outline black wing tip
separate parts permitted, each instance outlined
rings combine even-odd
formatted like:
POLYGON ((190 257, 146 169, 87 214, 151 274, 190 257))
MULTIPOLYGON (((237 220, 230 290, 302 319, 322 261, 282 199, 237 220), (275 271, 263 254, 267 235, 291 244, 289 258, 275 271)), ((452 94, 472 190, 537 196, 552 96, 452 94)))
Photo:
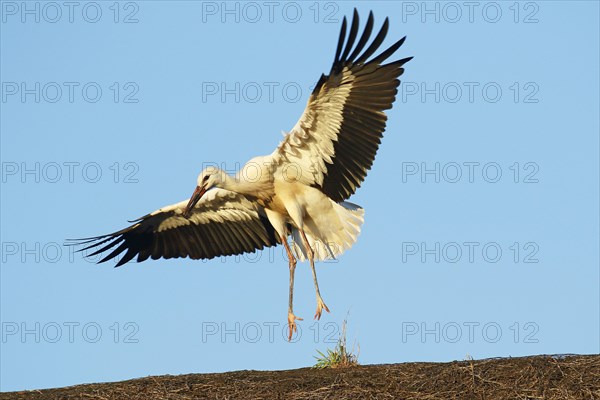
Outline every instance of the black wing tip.
POLYGON ((369 64, 373 63, 379 65, 380 65, 391 56, 402 46, 406 39, 406 36, 405 36, 399 40, 375 57, 370 60, 367 64, 369 64))
POLYGON ((72 239, 68 238, 63 242, 63 246, 82 247, 74 251, 77 253, 82 252, 89 249, 99 246, 106 242, 115 238, 111 235, 102 235, 100 236, 77 239, 72 239))
POLYGON ((387 66, 392 65, 397 67, 401 67, 405 64, 410 61, 415 57, 413 56, 409 56, 411 57, 407 57, 384 65, 387 66))
POLYGON ((334 59, 333 66, 337 65, 339 62, 340 55, 342 54, 342 50, 345 40, 346 33, 347 21, 346 17, 344 15, 340 31, 338 42, 334 59))
POLYGON ((348 32, 348 37, 345 43, 343 52, 340 58, 336 62, 343 65, 346 61, 349 54, 353 46, 357 36, 359 27, 359 16, 356 8, 354 8, 354 11, 349 33, 348 32))
MULTIPOLYGON (((121 266, 125 264, 131 260, 132 259, 125 256, 123 256, 117 263, 114 267, 115 268, 121 267, 121 266)), ((126 254, 127 256, 127 253, 126 254)))
MULTIPOLYGON (((65 239, 65 243, 62 245, 69 246, 81 246, 81 248, 76 250, 77 253, 83 252, 87 250, 92 251, 88 254, 83 254, 84 258, 95 256, 111 248, 120 243, 122 244, 119 246, 110 253, 97 262, 98 265, 114 258, 127 248, 123 234, 123 232, 116 232, 116 233, 78 239, 65 239)), ((119 261, 118 266, 123 265, 119 261)))
POLYGON ((150 217, 151 217, 152 214, 150 213, 147 214, 142 216, 134 219, 132 220, 127 220, 127 222, 132 223, 136 223, 146 219, 150 217))
POLYGON ((389 17, 386 18, 375 38, 373 40, 368 48, 364 52, 356 61, 357 64, 366 63, 367 59, 374 53, 375 53, 382 43, 387 35, 389 28, 389 17))
POLYGON ((348 25, 346 16, 343 17, 336 53, 331 69, 330 74, 339 73, 346 64, 367 64, 374 62, 379 64, 389 57, 400 47, 405 43, 406 36, 400 39, 386 50, 371 60, 367 61, 377 50, 381 45, 388 33, 390 21, 388 16, 385 18, 381 27, 375 38, 366 50, 360 54, 370 37, 374 22, 374 15, 372 10, 369 11, 369 15, 361 37, 354 47, 359 21, 359 14, 357 8, 354 6, 352 24, 347 38, 346 36, 348 25))
POLYGON ((73 246, 80 245, 94 241, 100 240, 108 237, 112 235, 109 234, 107 235, 101 235, 93 237, 77 238, 66 238, 64 243, 63 244, 63 245, 68 246, 73 246))

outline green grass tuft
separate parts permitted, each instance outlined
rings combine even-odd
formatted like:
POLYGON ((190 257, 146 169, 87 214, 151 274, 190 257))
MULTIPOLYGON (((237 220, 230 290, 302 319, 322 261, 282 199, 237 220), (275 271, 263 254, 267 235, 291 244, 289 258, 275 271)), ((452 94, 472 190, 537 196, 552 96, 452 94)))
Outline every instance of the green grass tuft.
POLYGON ((359 365, 358 362, 358 354, 354 354, 354 345, 352 350, 348 351, 346 340, 346 330, 347 320, 345 319, 342 325, 342 329, 337 344, 333 350, 327 349, 325 354, 317 349, 318 356, 313 356, 317 361, 313 368, 323 369, 324 368, 341 368, 359 365))

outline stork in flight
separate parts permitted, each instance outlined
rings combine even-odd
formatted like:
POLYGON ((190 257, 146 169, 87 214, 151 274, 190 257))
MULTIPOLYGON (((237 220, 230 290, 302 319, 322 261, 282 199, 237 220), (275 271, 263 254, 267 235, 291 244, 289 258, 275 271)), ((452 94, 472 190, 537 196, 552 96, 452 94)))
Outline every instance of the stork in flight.
POLYGON ((134 221, 131 226, 110 234, 70 242, 84 247, 80 251, 94 249, 88 257, 113 249, 99 262, 104 262, 125 253, 115 266, 120 266, 137 256, 138 263, 149 259, 189 257, 193 259, 211 259, 218 256, 236 255, 282 244, 289 260, 289 299, 288 312, 289 340, 297 329, 295 320, 302 320, 293 313, 294 274, 297 260, 309 260, 315 287, 317 306, 315 318, 320 319, 323 310, 329 311, 320 294, 314 262, 338 256, 354 244, 360 231, 364 213, 362 208, 346 201, 360 186, 373 162, 386 126, 387 117, 383 111, 392 107, 405 63, 413 57, 384 63, 405 42, 403 38, 378 55, 370 58, 379 48, 387 33, 389 23, 387 17, 377 36, 363 52, 373 30, 374 20, 371 12, 358 43, 359 17, 355 8, 347 39, 347 20, 343 20, 334 61, 329 75, 321 75, 301 117, 272 154, 252 159, 233 177, 216 167, 208 167, 199 174, 196 187, 190 199, 157 210, 134 221))

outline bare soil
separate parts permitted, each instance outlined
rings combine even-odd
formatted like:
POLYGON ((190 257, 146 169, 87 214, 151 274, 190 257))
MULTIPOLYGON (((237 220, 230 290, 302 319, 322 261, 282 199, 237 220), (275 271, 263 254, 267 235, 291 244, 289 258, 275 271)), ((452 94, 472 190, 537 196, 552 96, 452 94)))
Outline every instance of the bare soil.
POLYGON ((550 356, 543 355, 515 358, 504 358, 444 363, 410 363, 379 365, 370 365, 333 369, 318 369, 308 368, 280 371, 242 371, 214 374, 197 374, 149 377, 119 382, 90 384, 46 390, 0 393, 0 399, 42 399, 131 400, 168 399, 177 400, 200 399, 456 399, 562 399, 600 399, 600 355, 570 355, 550 356))

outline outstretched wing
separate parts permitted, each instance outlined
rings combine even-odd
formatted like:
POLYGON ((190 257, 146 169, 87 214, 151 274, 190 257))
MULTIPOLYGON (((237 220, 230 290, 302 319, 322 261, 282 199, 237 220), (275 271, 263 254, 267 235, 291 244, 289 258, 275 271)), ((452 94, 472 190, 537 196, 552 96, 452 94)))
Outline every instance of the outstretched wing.
POLYGON ((353 46, 357 38, 359 20, 356 8, 346 42, 346 21, 344 17, 334 62, 329 76, 322 75, 310 97, 303 115, 272 155, 280 167, 295 164, 294 174, 302 183, 316 187, 336 202, 349 198, 360 186, 373 162, 388 119, 383 111, 392 107, 400 81, 397 79, 405 70, 401 67, 413 57, 383 64, 404 42, 403 38, 378 55, 368 60, 378 49, 386 36, 389 22, 387 18, 378 34, 368 48, 363 52, 373 29, 373 16, 370 12, 364 31, 353 50, 353 46))
POLYGON ((99 262, 104 262, 125 253, 116 266, 120 266, 137 256, 138 263, 147 259, 190 257, 192 259, 209 259, 219 256, 234 255, 253 251, 278 244, 279 240, 273 227, 257 206, 242 195, 229 191, 215 188, 208 191, 196 205, 188 218, 182 216, 187 204, 187 200, 160 209, 139 219, 131 226, 111 234, 85 239, 71 241, 66 244, 86 246, 80 250, 94 251, 88 257, 110 250, 112 251, 99 262))

